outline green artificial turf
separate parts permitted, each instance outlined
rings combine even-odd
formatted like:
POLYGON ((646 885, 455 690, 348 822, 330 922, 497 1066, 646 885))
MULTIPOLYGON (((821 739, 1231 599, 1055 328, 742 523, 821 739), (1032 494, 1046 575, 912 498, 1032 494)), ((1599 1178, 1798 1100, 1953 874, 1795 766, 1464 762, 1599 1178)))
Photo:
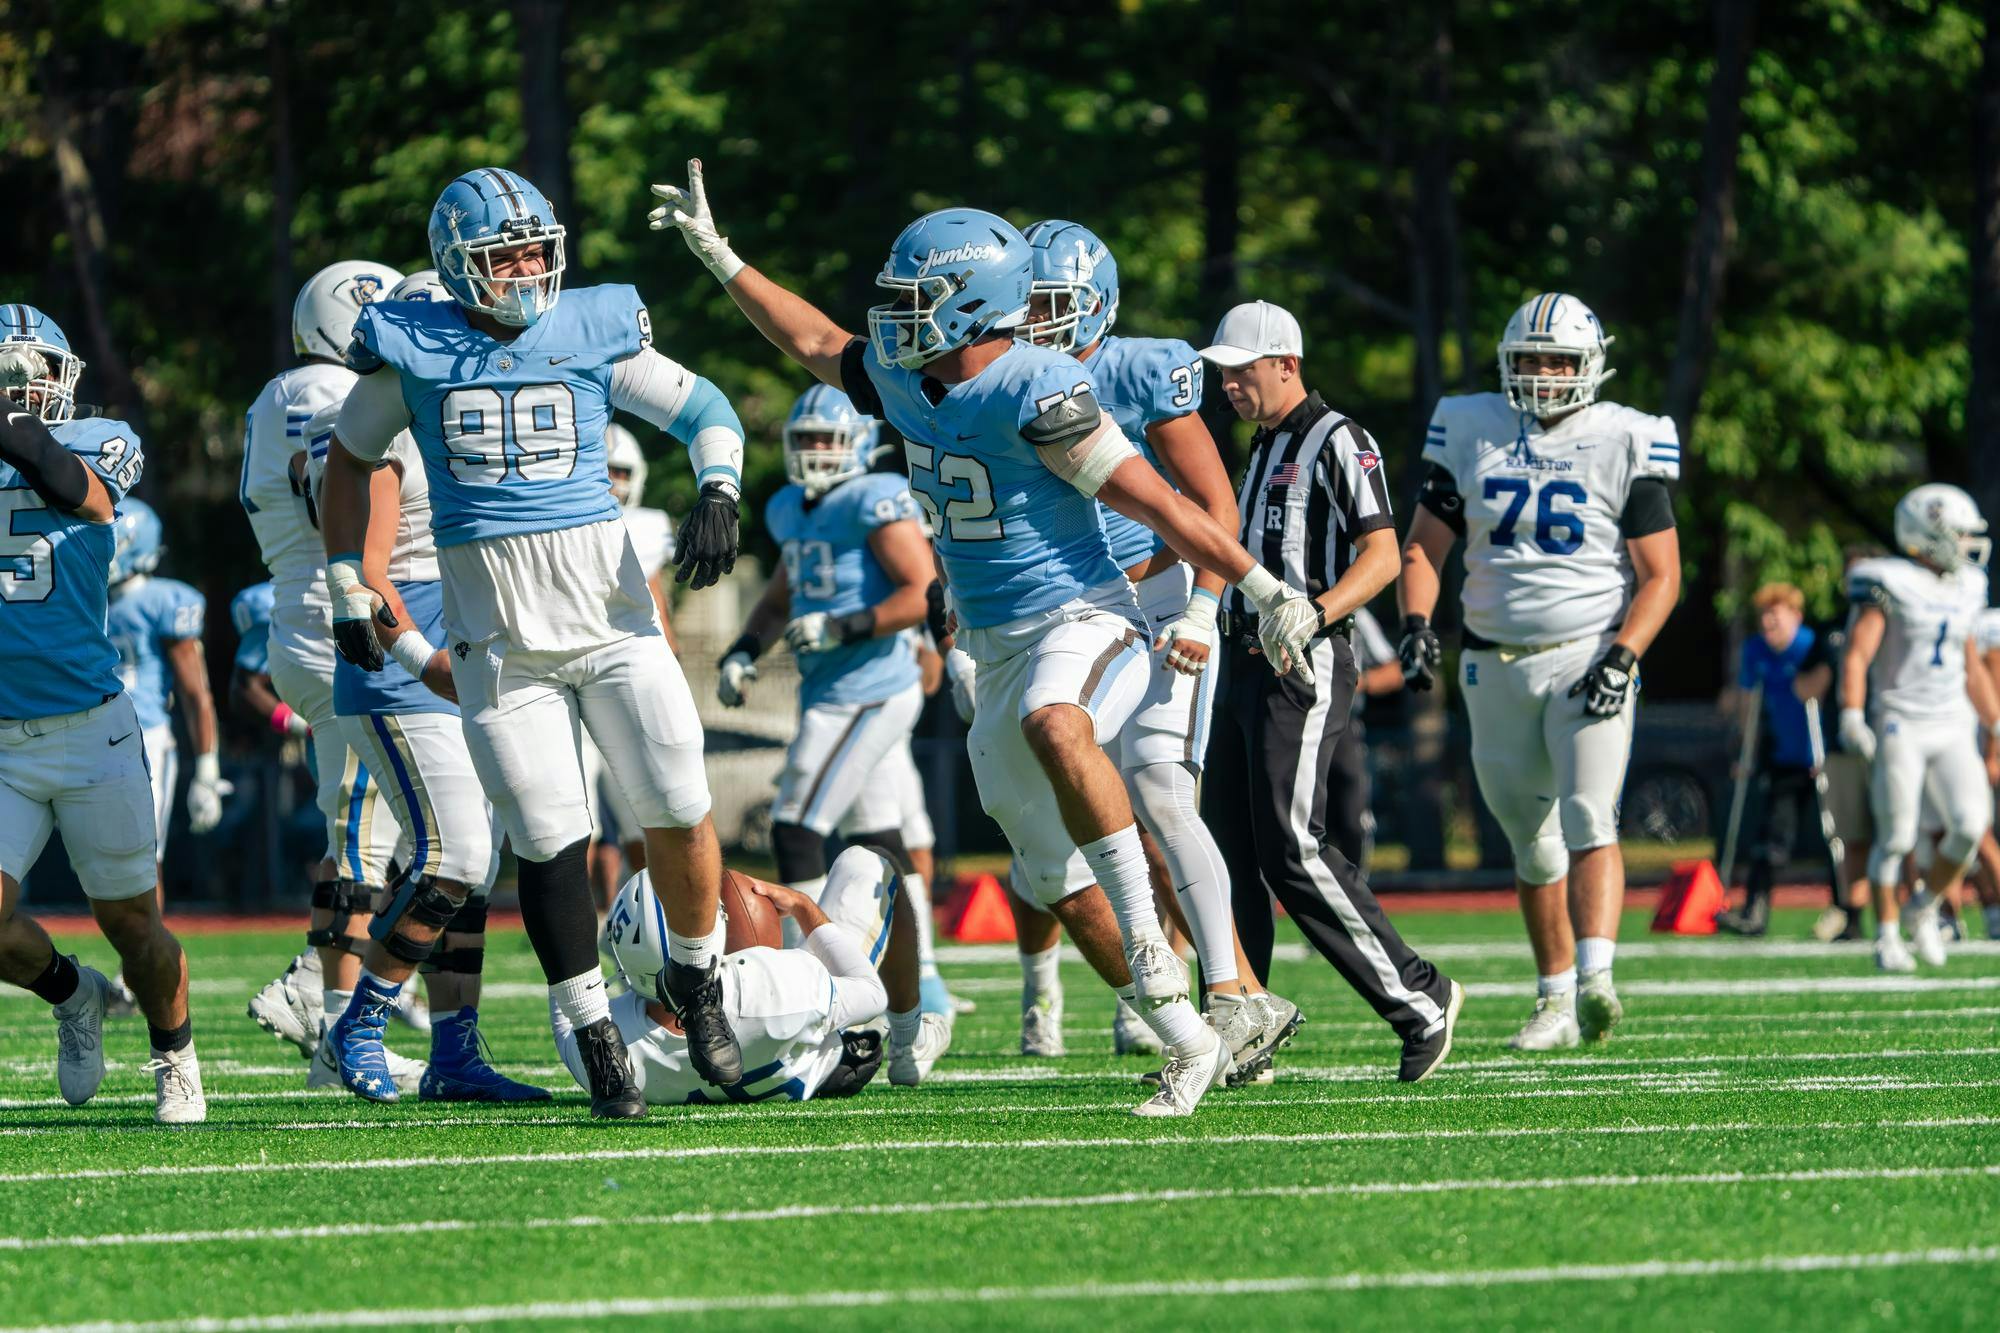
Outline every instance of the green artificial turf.
MULTIPOLYGON (((306 1328, 404 1324, 535 1329, 686 1325, 729 1328, 1034 1327, 1754 1328, 1991 1327, 2000 1263, 2000 953, 1981 942, 1913 978, 1878 978, 1867 947, 1803 943, 1808 913, 1781 914, 1767 942, 1649 938, 1633 917, 1617 971, 1628 1020, 1606 1044, 1548 1057, 1515 1056, 1502 1045, 1531 1008, 1532 968, 1512 913, 1406 916, 1404 932, 1471 991, 1451 1062, 1423 1086, 1396 1085, 1391 1036, 1327 967, 1290 944, 1273 978, 1310 1016, 1272 1086, 1213 1094, 1193 1121, 1143 1122, 1128 1116, 1146 1060, 1110 1055, 1111 1000, 1079 964, 1066 965, 1068 1058, 1031 1062, 1018 1057, 1018 970, 1008 950, 946 950, 945 974, 979 1008, 959 1020, 953 1051, 920 1090, 877 1085, 850 1102, 659 1110, 639 1124, 598 1126, 552 1055, 536 968, 521 935, 495 936, 484 1025, 504 1068, 560 1089, 553 1106, 380 1106, 302 1089, 305 1064, 243 1017, 244 1001, 292 952, 291 934, 208 935, 188 941, 210 1118, 199 1130, 154 1128, 141 1022, 107 1024, 111 1070, 96 1103, 72 1110, 55 1098, 53 1025, 44 1006, 15 991, 0 1000, 0 1327, 306 1328)), ((110 951, 92 937, 66 943, 103 968, 110 951)), ((422 1056, 424 1040, 403 1032, 393 1044, 422 1056)))

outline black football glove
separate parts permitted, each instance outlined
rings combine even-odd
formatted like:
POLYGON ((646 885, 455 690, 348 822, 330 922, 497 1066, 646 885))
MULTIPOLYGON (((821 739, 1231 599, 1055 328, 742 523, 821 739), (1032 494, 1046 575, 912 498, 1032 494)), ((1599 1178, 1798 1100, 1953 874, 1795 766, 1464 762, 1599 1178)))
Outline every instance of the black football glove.
POLYGON ((1614 644, 1568 691, 1569 698, 1585 693, 1584 708, 1591 717, 1608 718, 1617 716, 1624 707, 1634 679, 1637 657, 1623 645, 1614 644))
POLYGON ((1425 615, 1406 615, 1404 622, 1404 635, 1398 650, 1398 656, 1407 687, 1414 691, 1428 691, 1434 687, 1438 668, 1442 657, 1442 644, 1425 615))
POLYGON ((941 644, 949 637, 947 617, 946 594, 941 580, 934 579, 928 586, 926 594, 926 626, 934 643, 941 644))
POLYGON ((678 533, 677 581, 697 590, 712 585, 733 569, 739 547, 738 491, 734 484, 723 481, 712 481, 702 485, 697 503, 678 533))

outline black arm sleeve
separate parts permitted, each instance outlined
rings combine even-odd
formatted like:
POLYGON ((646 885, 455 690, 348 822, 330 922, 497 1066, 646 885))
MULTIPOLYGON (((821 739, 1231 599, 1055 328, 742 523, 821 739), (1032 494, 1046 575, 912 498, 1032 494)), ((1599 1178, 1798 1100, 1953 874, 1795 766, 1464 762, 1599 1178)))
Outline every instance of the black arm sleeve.
POLYGON ((868 341, 856 337, 847 344, 841 355, 840 372, 843 389, 858 411, 865 415, 880 417, 883 413, 880 397, 867 373, 865 359, 870 354, 868 341))
POLYGON ((1676 527, 1671 490, 1664 478, 1643 477, 1632 481, 1625 507, 1620 518, 1621 534, 1628 539, 1647 536, 1676 527))
POLYGON ((0 417, 0 459, 16 468, 31 487, 50 507, 65 513, 75 513, 89 498, 89 473, 83 461, 57 440, 38 416, 15 409, 0 417))
POLYGON ((1451 474, 1439 465, 1433 463, 1428 465, 1426 476, 1417 496, 1417 504, 1428 510, 1447 525, 1455 535, 1462 538, 1466 532, 1463 499, 1451 474))

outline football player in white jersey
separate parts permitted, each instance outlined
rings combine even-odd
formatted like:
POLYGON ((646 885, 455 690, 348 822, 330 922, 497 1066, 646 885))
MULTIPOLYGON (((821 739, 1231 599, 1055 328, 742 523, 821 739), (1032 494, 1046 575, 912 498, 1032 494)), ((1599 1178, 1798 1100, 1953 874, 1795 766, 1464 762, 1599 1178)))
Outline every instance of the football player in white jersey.
POLYGON ((1670 487, 1679 474, 1680 449, 1673 421, 1600 399, 1609 341, 1594 313, 1572 296, 1550 292, 1527 301, 1509 321, 1497 352, 1503 392, 1441 398, 1423 448, 1427 472, 1406 541, 1399 595, 1405 618, 1400 657, 1411 688, 1431 689, 1442 651, 1430 621, 1440 593, 1439 573, 1454 542, 1465 540, 1461 684, 1472 726, 1472 754, 1480 791, 1512 844, 1517 888, 1539 975, 1536 1012, 1509 1045, 1546 1051, 1604 1037, 1623 1014, 1611 973, 1625 881, 1617 811, 1635 723, 1637 664, 1665 623, 1679 596, 1680 560, 1670 487))
POLYGON ((269 675, 290 716, 301 717, 315 734, 316 799, 327 826, 327 852, 313 872, 312 910, 305 951, 249 1002, 249 1017, 311 1059, 326 1010, 326 990, 336 991, 335 1014, 358 978, 365 919, 385 881, 400 832, 388 803, 358 756, 346 745, 333 719, 334 652, 323 550, 308 491, 304 429, 316 410, 343 400, 357 376, 340 361, 356 317, 365 304, 387 297, 405 275, 373 261, 349 260, 323 268, 302 286, 293 310, 294 346, 301 363, 268 381, 248 412, 238 493, 272 579, 273 597, 268 640, 269 675))
POLYGON ((364 581, 359 557, 372 505, 370 475, 405 428, 416 439, 428 478, 453 674, 467 745, 520 863, 520 908, 543 975, 581 1043, 597 1117, 634 1118, 645 1113, 604 989, 588 870, 589 805, 575 731, 588 728, 645 833, 648 866, 669 916, 667 986, 703 1075, 723 1087, 741 1080, 741 1052, 725 1018, 720 977, 722 857, 711 818, 700 721, 607 480, 604 429, 616 407, 684 441, 701 491, 679 538, 679 579, 706 588, 735 565, 743 434, 734 410, 717 387, 654 349, 648 312, 632 287, 611 284, 562 290, 566 233, 545 196, 516 172, 481 167, 447 184, 429 216, 431 255, 452 302, 381 302, 360 312, 346 359, 362 376, 345 400, 319 498, 338 651, 366 671, 384 661, 370 626, 383 598, 364 581))
MULTIPOLYGON (((674 555, 672 521, 666 511, 644 506, 643 497, 648 466, 636 435, 615 420, 606 426, 605 437, 609 482, 654 601, 669 648, 678 653, 663 570, 674 555)), ((590 800, 593 842, 590 855, 590 872, 598 907, 607 914, 624 876, 645 867, 645 844, 638 819, 611 777, 596 744, 585 731, 580 746, 590 800)))
POLYGON ((1994 816, 1992 794, 1973 721, 1986 729, 1989 753, 2000 718, 2000 701, 1972 630, 1987 601, 1988 525, 1969 495, 1955 486, 1932 482, 1909 491, 1895 509, 1895 537, 1904 555, 1859 563, 1848 574, 1853 613, 1840 689, 1839 735, 1848 749, 1872 759, 1870 794, 1876 833, 1868 865, 1878 913, 1877 965, 1888 971, 1910 971, 1915 966, 1902 939, 1895 888, 1903 860, 1917 845, 1924 793, 1929 790, 1940 804, 1945 828, 1923 879, 1925 888, 1912 899, 1912 939, 1918 959, 1935 966, 1946 962, 1939 905, 1957 906, 1959 887, 1994 816))
MULTIPOLYGON (((2000 842, 1990 827, 1982 838, 1977 854, 1973 879, 1983 911, 1986 939, 2000 941, 2000 842)), ((1974 636, 1989 675, 2000 688, 2000 608, 1989 608, 1981 612, 1975 624, 1974 636)), ((1994 786, 2000 789, 2000 772, 1996 772, 1996 757, 1989 748, 1988 774, 1994 786)))
MULTIPOLYGON (((829 869, 818 904, 807 894, 755 880, 746 880, 802 938, 797 948, 758 944, 732 949, 724 958, 725 1006, 744 1049, 746 1071, 739 1085, 724 1087, 702 1077, 688 1058, 688 1039, 651 984, 663 966, 657 899, 645 874, 635 875, 621 890, 606 928, 616 963, 629 988, 610 1003, 648 1104, 659 1105, 823 1099, 853 1095, 866 1085, 883 1061, 879 1037, 861 1028, 880 1020, 895 990, 914 990, 912 958, 899 958, 903 974, 892 983, 892 910, 899 895, 896 867, 870 848, 854 847, 842 852, 829 869)), ((580 1085, 587 1077, 574 1036, 560 1009, 550 1008, 557 1050, 580 1085)))

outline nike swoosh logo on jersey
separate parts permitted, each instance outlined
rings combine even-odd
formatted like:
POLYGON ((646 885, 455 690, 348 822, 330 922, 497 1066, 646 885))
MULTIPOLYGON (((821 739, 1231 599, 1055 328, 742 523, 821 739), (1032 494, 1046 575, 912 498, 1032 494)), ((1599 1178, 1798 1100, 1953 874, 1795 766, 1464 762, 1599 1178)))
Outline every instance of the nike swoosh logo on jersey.
POLYGON ((135 733, 128 733, 117 738, 113 739, 108 742, 108 746, 117 746, 125 740, 130 738, 135 733))
POLYGON ((574 358, 576 354, 572 354, 560 357, 553 357, 548 358, 550 366, 553 366, 561 364, 574 358))
POLYGON ((956 435, 957 441, 963 442, 975 439, 979 437, 979 433, 976 432, 971 434, 960 434, 956 435))

